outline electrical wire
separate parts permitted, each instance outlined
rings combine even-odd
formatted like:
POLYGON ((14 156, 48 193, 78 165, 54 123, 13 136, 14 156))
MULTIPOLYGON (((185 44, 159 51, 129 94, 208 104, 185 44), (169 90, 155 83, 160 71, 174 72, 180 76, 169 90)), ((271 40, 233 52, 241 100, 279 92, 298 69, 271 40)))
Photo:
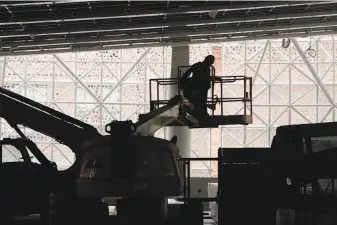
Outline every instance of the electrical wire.
POLYGON ((317 54, 315 49, 312 48, 312 38, 311 31, 309 31, 309 36, 310 40, 309 44, 309 48, 304 52, 307 56, 308 57, 312 57, 312 58, 316 57, 317 54))

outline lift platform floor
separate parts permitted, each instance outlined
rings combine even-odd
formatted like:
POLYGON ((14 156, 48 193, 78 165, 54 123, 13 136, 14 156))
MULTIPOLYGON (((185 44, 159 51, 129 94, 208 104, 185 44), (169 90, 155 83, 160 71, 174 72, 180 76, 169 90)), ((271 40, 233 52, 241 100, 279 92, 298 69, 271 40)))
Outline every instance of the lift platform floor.
POLYGON ((251 115, 213 115, 215 116, 210 115, 203 120, 197 121, 194 117, 190 116, 179 116, 175 121, 168 125, 171 126, 188 126, 191 128, 216 128, 220 126, 221 125, 246 125, 251 124, 253 119, 251 115))

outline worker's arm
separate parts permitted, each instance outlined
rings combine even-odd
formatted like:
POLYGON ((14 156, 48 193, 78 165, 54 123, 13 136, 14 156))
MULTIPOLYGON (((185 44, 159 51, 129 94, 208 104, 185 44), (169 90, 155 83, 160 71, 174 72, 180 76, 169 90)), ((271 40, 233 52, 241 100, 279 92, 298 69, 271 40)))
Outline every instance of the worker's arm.
POLYGON ((214 76, 216 75, 213 76, 210 70, 208 73, 208 76, 209 80, 213 81, 211 82, 220 81, 221 83, 222 78, 219 76, 214 76))
POLYGON ((195 64, 193 65, 185 72, 181 78, 181 80, 183 80, 190 76, 191 74, 195 69, 195 64))
POLYGON ((218 76, 215 76, 210 78, 214 81, 222 81, 222 78, 218 76))

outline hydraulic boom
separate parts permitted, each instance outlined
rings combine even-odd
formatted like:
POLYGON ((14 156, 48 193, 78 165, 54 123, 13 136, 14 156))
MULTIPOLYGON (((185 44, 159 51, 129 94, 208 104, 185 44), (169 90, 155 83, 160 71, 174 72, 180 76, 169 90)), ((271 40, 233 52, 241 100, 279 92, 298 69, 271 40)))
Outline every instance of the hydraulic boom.
POLYGON ((26 138, 18 127, 20 125, 27 127, 53 138, 60 143, 67 145, 72 151, 76 152, 84 141, 90 139, 101 136, 96 129, 92 126, 41 104, 3 88, 0 88, 0 117, 4 118, 9 124, 12 127, 19 133, 22 138, 26 138))

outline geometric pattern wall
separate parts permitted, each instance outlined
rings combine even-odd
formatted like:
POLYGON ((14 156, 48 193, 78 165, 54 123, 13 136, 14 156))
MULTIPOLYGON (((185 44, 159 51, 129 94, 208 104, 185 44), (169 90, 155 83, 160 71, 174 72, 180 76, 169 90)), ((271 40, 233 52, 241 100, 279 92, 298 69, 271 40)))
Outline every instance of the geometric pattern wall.
MULTIPOLYGON (((202 129, 192 130, 192 157, 205 157, 216 156, 218 147, 264 147, 269 146, 278 126, 287 124, 336 121, 336 71, 335 58, 337 53, 335 35, 306 38, 297 38, 301 47, 305 51, 310 45, 317 55, 313 57, 308 55, 308 60, 318 75, 318 79, 323 83, 324 88, 318 84, 292 43, 288 48, 282 48, 282 40, 269 40, 238 42, 231 42, 190 45, 190 64, 200 61, 208 54, 214 54, 216 58, 216 65, 217 75, 243 75, 252 76, 254 81, 253 89, 254 123, 248 126, 229 126, 216 129, 202 129), (326 89, 331 98, 327 98, 321 88, 326 89)), ((149 111, 149 88, 148 79, 153 78, 169 77, 171 68, 171 47, 157 47, 155 48, 145 48, 41 55, 4 57, 0 58, 0 65, 4 65, 3 71, 5 72, 3 86, 7 88, 95 126, 100 132, 104 134, 104 125, 113 119, 120 120, 131 119, 135 121, 138 113, 143 113, 149 111)), ((74 160, 72 152, 67 148, 42 135, 25 128, 24 133, 36 142, 48 158, 56 162, 60 168, 68 168, 74 160)), ((217 174, 216 165, 209 162, 197 162, 192 164, 192 176, 213 176, 217 174)), ((243 86, 235 84, 227 84, 223 86, 225 97, 236 96, 242 92, 243 86)), ((235 114, 242 112, 242 106, 231 103, 225 107, 226 114, 235 114)), ((1 121, 1 137, 13 137, 14 133, 5 122, 1 121)), ((14 151, 8 148, 3 157, 7 160, 19 160, 14 151)), ((156 135, 165 138, 165 128, 156 135)))
MULTIPOLYGON (((266 147, 270 145, 277 127, 281 125, 304 123, 329 122, 336 120, 336 71, 335 56, 337 52, 336 36, 328 35, 309 38, 299 38, 298 41, 303 51, 307 50, 309 46, 317 56, 306 54, 307 58, 317 74, 319 80, 324 85, 320 86, 292 43, 288 48, 282 48, 282 40, 271 40, 219 43, 190 46, 190 53, 191 63, 201 61, 206 54, 214 54, 219 65, 215 65, 218 75, 226 76, 237 75, 245 75, 253 77, 253 113, 254 123, 248 126, 229 126, 218 129, 205 129, 204 134, 199 139, 209 146, 201 155, 212 155, 216 157, 218 147, 266 147), (322 90, 324 87, 330 95, 327 97, 322 90)), ((227 84, 223 86, 225 97, 242 97, 243 85, 227 84)), ((242 105, 229 103, 226 108, 226 113, 235 114, 242 111, 242 105)), ((205 176, 217 175, 216 164, 210 164, 209 169, 204 165, 204 172, 205 176)))
MULTIPOLYGON (((147 48, 86 52, 39 55, 5 57, 5 68, 4 87, 81 120, 94 126, 102 133, 104 133, 104 125, 113 120, 125 120, 130 119, 134 121, 138 118, 138 114, 149 111, 149 79, 169 76, 171 59, 171 48, 165 47, 158 48, 147 48)), ((56 162, 60 168, 67 168, 72 164, 74 157, 71 151, 65 146, 57 143, 47 137, 28 129, 24 129, 24 133, 38 144, 48 158, 56 162)), ((1 137, 8 137, 15 134, 6 123, 2 121, 1 137)), ((17 160, 13 153, 8 151, 3 154, 10 160, 17 160)))

